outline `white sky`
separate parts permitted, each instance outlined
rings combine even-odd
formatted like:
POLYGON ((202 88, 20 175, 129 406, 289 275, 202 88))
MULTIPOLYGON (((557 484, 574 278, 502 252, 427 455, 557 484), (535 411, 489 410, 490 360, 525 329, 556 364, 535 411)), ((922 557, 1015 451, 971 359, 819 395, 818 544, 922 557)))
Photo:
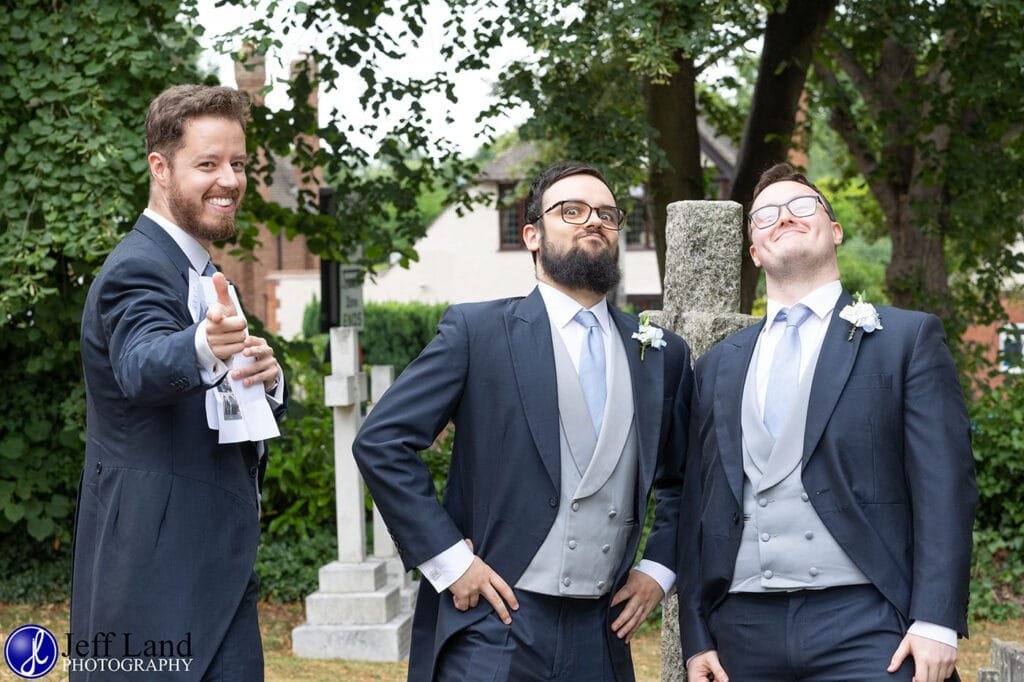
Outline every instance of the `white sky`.
MULTIPOLYGON (((473 121, 478 113, 492 102, 491 86, 501 68, 513 60, 528 54, 528 49, 524 44, 511 42, 497 50, 486 72, 453 74, 458 103, 452 106, 441 96, 424 102, 437 136, 443 136, 455 144, 459 151, 467 155, 474 153, 486 140, 479 136, 480 125, 473 121), (456 122, 451 126, 444 123, 444 112, 450 105, 456 122)), ((262 15, 254 9, 242 10, 232 7, 215 7, 215 0, 199 0, 199 22, 207 31, 200 41, 207 48, 200 65, 217 73, 222 84, 236 86, 233 65, 229 56, 220 56, 211 48, 219 36, 245 23, 250 23, 262 15)), ((446 3, 441 0, 431 0, 425 15, 424 33, 417 48, 407 47, 404 60, 388 64, 385 68, 390 75, 426 76, 447 68, 439 50, 443 42, 443 23, 450 14, 446 3)), ((325 122, 331 111, 338 108, 347 123, 357 128, 371 122, 371 116, 360 109, 356 95, 345 93, 362 92, 362 82, 353 70, 345 69, 340 87, 327 94, 321 92, 319 100, 321 123, 325 122)), ((300 58, 303 51, 323 39, 314 33, 298 29, 279 37, 285 46, 281 51, 268 56, 266 67, 269 79, 285 77, 291 62, 300 58)), ((521 107, 492 122, 498 134, 512 130, 526 119, 529 110, 521 107)), ((279 86, 267 96, 267 105, 277 110, 287 104, 283 87, 279 86)), ((372 149, 372 141, 367 139, 361 146, 368 150, 372 149)), ((291 8, 296 0, 286 0, 280 5, 291 8)), ((384 129, 399 118, 393 113, 384 129)), ((390 22, 398 29, 399 21, 391 17, 390 22)), ((397 8, 398 0, 390 0, 397 8)))

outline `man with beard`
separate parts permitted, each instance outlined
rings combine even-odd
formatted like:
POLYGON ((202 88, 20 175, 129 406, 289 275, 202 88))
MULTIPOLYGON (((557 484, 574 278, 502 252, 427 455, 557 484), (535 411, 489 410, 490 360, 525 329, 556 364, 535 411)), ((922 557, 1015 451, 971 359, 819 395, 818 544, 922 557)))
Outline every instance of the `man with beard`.
POLYGON ((619 281, 617 250, 624 215, 601 173, 585 164, 559 163, 542 172, 529 191, 523 239, 534 258, 538 286, 527 297, 451 306, 440 321, 436 336, 374 407, 353 446, 353 453, 407 568, 418 568, 423 574, 413 627, 409 680, 632 680, 634 675, 627 642, 674 582, 675 538, 692 376, 687 345, 677 336, 648 326, 609 305, 604 297, 619 281), (439 503, 430 473, 417 453, 429 447, 449 422, 454 422, 454 444, 443 502, 439 503), (653 485, 656 499, 655 521, 641 562, 631 571, 653 485))
POLYGON ((206 306, 200 276, 215 273, 208 252, 211 242, 231 237, 246 184, 245 126, 249 106, 243 95, 229 88, 186 85, 169 88, 151 103, 146 122, 146 142, 150 175, 149 206, 111 254, 91 287, 83 314, 81 345, 87 396, 87 446, 77 506, 69 647, 72 679, 131 679, 137 660, 176 659, 177 680, 263 680, 263 657, 256 610, 258 580, 253 569, 259 534, 259 488, 266 462, 263 442, 234 442, 216 429, 218 409, 229 419, 234 396, 227 385, 228 363, 237 353, 252 361, 232 362, 231 377, 246 386, 261 386, 276 417, 283 412, 283 379, 272 349, 260 337, 250 336, 222 273, 212 274, 217 300, 206 306))

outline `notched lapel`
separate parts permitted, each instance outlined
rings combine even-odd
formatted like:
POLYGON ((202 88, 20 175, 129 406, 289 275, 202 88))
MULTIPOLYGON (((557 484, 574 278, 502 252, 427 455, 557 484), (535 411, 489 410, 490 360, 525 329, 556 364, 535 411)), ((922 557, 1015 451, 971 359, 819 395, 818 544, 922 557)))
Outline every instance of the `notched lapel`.
POLYGON ((838 312, 845 306, 852 303, 852 297, 844 290, 836 305, 819 354, 810 394, 804 438, 803 460, 805 464, 815 449, 834 410, 851 372, 864 334, 862 330, 857 330, 851 341, 849 337, 849 322, 840 318, 838 312))
POLYGON ((550 324, 539 290, 535 288, 529 296, 510 305, 505 314, 505 323, 515 375, 521 401, 528 425, 536 447, 556 489, 560 489, 560 471, 559 420, 556 374, 550 324))
POLYGON ((632 338, 632 334, 638 331, 638 320, 610 306, 608 306, 622 341, 629 367, 633 393, 634 411, 637 426, 640 481, 645 489, 653 479, 657 459, 664 394, 664 354, 662 350, 649 348, 644 352, 644 360, 640 359, 641 346, 638 340, 632 338))
POLYGON ((763 318, 760 323, 743 331, 732 342, 723 342, 722 351, 723 356, 716 365, 715 391, 713 396, 715 433, 718 446, 718 453, 732 492, 738 504, 742 505, 743 465, 742 438, 742 398, 746 376, 756 343, 764 324, 763 318))
POLYGON ((141 215, 134 226, 134 228, 154 242, 170 259, 187 284, 189 280, 188 272, 191 268, 188 258, 182 250, 166 231, 145 215, 141 215))

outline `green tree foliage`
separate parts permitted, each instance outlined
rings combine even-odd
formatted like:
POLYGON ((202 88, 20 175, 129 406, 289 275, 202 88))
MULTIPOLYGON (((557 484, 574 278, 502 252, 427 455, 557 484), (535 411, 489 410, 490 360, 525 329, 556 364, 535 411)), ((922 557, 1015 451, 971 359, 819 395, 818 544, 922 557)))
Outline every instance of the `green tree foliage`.
MULTIPOLYGON (((221 37, 222 47, 239 38, 263 57, 282 45, 280 36, 301 30, 316 30, 323 40, 309 47, 308 58, 299 64, 288 81, 268 86, 284 88, 292 104, 276 112, 263 105, 255 105, 248 135, 264 153, 252 171, 269 183, 275 159, 286 155, 312 185, 320 172, 338 191, 331 216, 317 214, 317 197, 308 190, 300 190, 298 211, 288 211, 253 196, 250 203, 254 215, 274 233, 282 231, 289 237, 303 233, 311 250, 324 258, 363 265, 368 271, 397 252, 403 266, 416 257, 414 244, 424 233, 437 204, 470 206, 474 200, 466 190, 464 178, 476 175, 476 163, 461 158, 450 142, 432 132, 433 123, 452 123, 451 117, 435 122, 428 117, 422 100, 436 95, 455 102, 454 87, 446 71, 424 78, 388 74, 383 66, 402 56, 398 45, 416 45, 422 38, 426 0, 408 0, 399 6, 379 0, 297 2, 293 8, 260 5, 261 19, 221 37), (321 124, 308 96, 317 88, 326 93, 345 87, 349 106, 331 111, 326 123, 321 124), (373 122, 356 127, 354 113, 372 112, 373 122), (353 89, 343 78, 348 77, 362 85, 353 89), (366 137, 374 141, 371 151, 362 146, 366 137), (309 139, 319 139, 320 145, 310 145, 309 139), (385 123, 393 112, 398 119, 385 123)), ((256 224, 235 237, 244 250, 254 244, 256 224)), ((226 0, 222 3, 246 8, 257 4, 250 0, 226 0)))
POLYGON ((145 204, 148 180, 142 126, 149 101, 170 84, 202 80, 193 63, 199 49, 193 33, 176 19, 181 9, 178 2, 146 0, 130 3, 110 3, 99 0, 28 0, 0 5, 0 139, 5 140, 0 157, 0 179, 4 201, 0 203, 0 356, 4 357, 0 405, 0 536, 16 533, 59 544, 70 539, 72 513, 83 450, 85 409, 78 346, 80 315, 87 287, 100 263, 145 204))
POLYGON ((849 0, 841 3, 822 43, 824 48, 815 67, 819 100, 831 110, 831 126, 839 133, 881 208, 892 243, 892 258, 887 269, 887 288, 895 304, 935 311, 947 321, 953 339, 971 317, 992 320, 999 312, 998 297, 1006 275, 1022 271, 1020 258, 1007 248, 1021 237, 1020 209, 1024 200, 1024 137, 1019 115, 1024 106, 1024 4, 999 0, 972 0, 956 3, 933 0, 849 0), (950 290, 951 273, 963 273, 956 281, 964 285, 950 290))

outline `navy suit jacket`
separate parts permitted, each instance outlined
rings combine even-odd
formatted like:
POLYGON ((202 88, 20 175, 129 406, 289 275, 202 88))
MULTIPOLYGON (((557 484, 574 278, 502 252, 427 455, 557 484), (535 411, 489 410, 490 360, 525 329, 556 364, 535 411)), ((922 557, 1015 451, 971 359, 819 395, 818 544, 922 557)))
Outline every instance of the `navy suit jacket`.
MULTIPOLYGON (((436 336, 406 369, 370 413, 353 446, 354 455, 407 568, 413 568, 467 537, 474 542, 474 551, 512 586, 517 582, 549 532, 560 503, 560 459, 558 401, 550 323, 540 292, 536 289, 527 297, 451 306, 440 321, 436 336), (442 505, 418 452, 428 448, 450 420, 455 426, 453 453, 442 505)), ((617 576, 616 589, 624 583, 639 543, 648 496, 653 484, 657 501, 655 521, 644 556, 671 568, 676 565, 676 528, 692 378, 688 346, 677 335, 666 333, 667 346, 659 350, 647 349, 641 362, 639 342, 629 337, 639 328, 636 317, 611 308, 611 316, 626 348, 633 390, 639 448, 635 517, 639 520, 617 576)), ((409 677, 416 680, 431 679, 437 652, 451 634, 493 612, 486 600, 462 613, 423 579, 415 615, 409 677)), ((609 641, 618 674, 624 679, 633 679, 628 647, 609 632, 609 641)))
MULTIPOLYGON (((857 566, 907 621, 921 620, 949 627, 965 635, 974 512, 977 496, 967 414, 958 375, 947 346, 941 322, 934 315, 879 306, 882 328, 868 334, 858 328, 850 339, 851 325, 837 313, 853 299, 844 291, 839 300, 821 347, 810 393, 801 472, 803 485, 825 526, 857 566)), ((706 627, 706 616, 724 600, 731 582, 743 527, 742 496, 743 477, 741 410, 743 386, 763 322, 729 336, 697 361, 691 427, 692 466, 699 469, 684 494, 700 498, 699 520, 680 519, 680 570, 692 577, 699 568, 700 605, 680 603, 680 625, 684 657, 716 647, 706 627)))
MULTIPOLYGON (((138 647, 145 639, 179 641, 189 635, 193 660, 189 673, 175 679, 200 679, 224 636, 252 574, 260 531, 257 483, 262 473, 254 443, 218 444, 217 433, 207 427, 204 386, 197 369, 194 342, 196 327, 187 307, 189 260, 169 235, 144 215, 111 253, 91 287, 83 314, 81 344, 87 399, 86 455, 77 504, 71 610, 72 639, 92 641, 95 632, 129 633, 138 647)), ((119 633, 109 655, 121 656, 124 643, 119 633)))

